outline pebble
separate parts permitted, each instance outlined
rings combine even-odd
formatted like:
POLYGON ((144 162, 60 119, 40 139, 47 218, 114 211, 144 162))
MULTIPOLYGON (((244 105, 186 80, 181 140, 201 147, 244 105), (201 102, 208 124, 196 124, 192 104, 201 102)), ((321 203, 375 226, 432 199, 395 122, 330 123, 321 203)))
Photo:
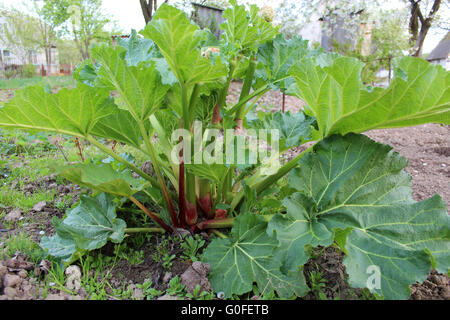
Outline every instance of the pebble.
POLYGON ((164 295, 158 298, 157 300, 179 300, 179 297, 175 296, 167 295, 168 294, 164 295))
POLYGON ((144 296, 143 291, 142 289, 136 288, 133 293, 133 298, 137 300, 143 300, 144 296))
POLYGON ((3 283, 5 287, 13 287, 21 283, 22 282, 22 278, 16 275, 7 274, 4 276, 3 283))
POLYGON ((65 286, 68 290, 75 291, 79 291, 81 287, 81 271, 79 267, 74 265, 68 267, 65 271, 65 273, 68 277, 65 286))
POLYGON ((21 270, 18 274, 18 276, 24 279, 27 278, 28 274, 26 270, 21 270))
POLYGON ((170 279, 172 278, 172 274, 171 272, 167 272, 167 274, 166 272, 163 278, 163 283, 169 283, 170 279))
POLYGON ((20 219, 21 215, 22 214, 20 210, 14 210, 7 214, 5 218, 5 221, 12 221, 10 222, 18 221, 20 219))
POLYGON ((34 205, 32 210, 38 212, 42 211, 45 206, 47 205, 46 201, 42 201, 34 205))
POLYGON ((8 298, 13 299, 17 292, 17 290, 11 287, 7 287, 6 289, 5 287, 4 293, 8 298))
POLYGON ((58 294, 48 294, 45 300, 64 300, 66 299, 62 296, 58 294))

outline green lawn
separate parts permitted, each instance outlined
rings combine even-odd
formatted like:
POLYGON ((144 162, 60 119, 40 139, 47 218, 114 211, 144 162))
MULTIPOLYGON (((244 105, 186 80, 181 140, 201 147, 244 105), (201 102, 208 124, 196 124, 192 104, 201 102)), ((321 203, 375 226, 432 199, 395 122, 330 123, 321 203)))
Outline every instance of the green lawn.
POLYGON ((19 89, 42 82, 47 83, 53 88, 56 87, 68 87, 73 86, 73 78, 70 76, 53 76, 45 77, 37 76, 30 78, 18 78, 6 80, 7 79, 0 79, 0 89, 19 89))

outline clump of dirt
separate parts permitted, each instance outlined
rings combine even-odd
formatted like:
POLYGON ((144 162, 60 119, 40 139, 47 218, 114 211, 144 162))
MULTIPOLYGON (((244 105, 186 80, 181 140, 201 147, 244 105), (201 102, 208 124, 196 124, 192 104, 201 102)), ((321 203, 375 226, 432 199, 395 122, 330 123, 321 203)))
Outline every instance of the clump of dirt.
POLYGON ((202 263, 198 261, 192 264, 181 276, 181 280, 182 284, 186 286, 186 288, 189 293, 193 293, 196 287, 200 286, 200 292, 207 291, 212 291, 211 286, 207 276, 210 270, 210 265, 202 263))
POLYGON ((414 284, 411 288, 411 300, 450 300, 450 280, 448 276, 440 274, 433 270, 425 281, 421 284, 414 284))
MULTIPOLYGON (((307 281, 308 286, 312 288, 311 272, 320 272, 322 278, 326 281, 322 291, 329 300, 337 299, 344 300, 350 300, 359 299, 363 297, 360 289, 350 287, 347 282, 348 276, 345 271, 345 267, 342 263, 344 254, 335 248, 331 247, 326 248, 320 247, 315 250, 316 257, 308 261, 305 265, 303 271, 307 281)), ((317 300, 316 292, 310 292, 302 299, 309 300, 317 300)))

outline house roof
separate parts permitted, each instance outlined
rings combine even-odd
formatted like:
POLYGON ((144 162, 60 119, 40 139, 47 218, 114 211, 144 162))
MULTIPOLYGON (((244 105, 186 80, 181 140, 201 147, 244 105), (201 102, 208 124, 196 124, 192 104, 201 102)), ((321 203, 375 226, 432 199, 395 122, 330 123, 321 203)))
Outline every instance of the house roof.
POLYGON ((428 56, 426 59, 429 61, 435 60, 446 59, 447 59, 448 56, 450 52, 450 30, 447 34, 435 48, 428 56))
POLYGON ((213 10, 219 11, 221 12, 225 10, 220 8, 201 4, 193 2, 191 2, 192 5, 205 8, 213 10))

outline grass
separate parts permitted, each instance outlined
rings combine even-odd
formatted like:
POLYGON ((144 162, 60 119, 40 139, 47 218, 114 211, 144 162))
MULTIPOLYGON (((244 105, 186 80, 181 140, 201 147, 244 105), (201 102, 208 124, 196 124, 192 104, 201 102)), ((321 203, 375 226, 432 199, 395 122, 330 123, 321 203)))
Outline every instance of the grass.
MULTIPOLYGON (((53 172, 49 165, 63 166, 66 162, 59 150, 55 148, 51 148, 49 143, 37 145, 31 142, 27 144, 29 148, 22 148, 22 153, 18 155, 18 150, 13 146, 9 148, 4 148, 2 141, 8 133, 0 131, 4 135, 0 137, 0 205, 4 207, 12 207, 26 211, 30 209, 37 203, 41 201, 52 203, 55 197, 55 191, 49 191, 44 188, 36 188, 31 195, 25 193, 21 191, 26 184, 36 181, 45 176, 53 172), (15 188, 10 187, 14 182, 15 188)), ((71 140, 67 140, 63 145, 64 152, 70 162, 76 162, 80 160, 76 148, 71 140)), ((102 159, 103 155, 97 151, 94 147, 86 146, 84 150, 86 156, 92 159, 102 159)), ((65 201, 55 205, 66 208, 70 202, 70 199, 64 199, 65 201)), ((62 184, 66 183, 62 178, 56 177, 57 183, 62 184)), ((19 136, 26 136, 27 133, 20 132, 19 136)))
POLYGON ((48 83, 51 88, 62 87, 69 87, 73 86, 73 78, 70 76, 52 76, 46 77, 37 76, 30 78, 17 78, 6 80, 8 79, 0 79, 0 89, 21 89, 31 85, 34 85, 40 83, 48 83))

